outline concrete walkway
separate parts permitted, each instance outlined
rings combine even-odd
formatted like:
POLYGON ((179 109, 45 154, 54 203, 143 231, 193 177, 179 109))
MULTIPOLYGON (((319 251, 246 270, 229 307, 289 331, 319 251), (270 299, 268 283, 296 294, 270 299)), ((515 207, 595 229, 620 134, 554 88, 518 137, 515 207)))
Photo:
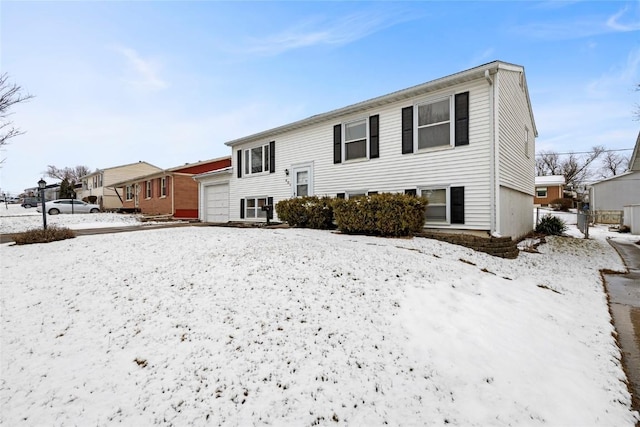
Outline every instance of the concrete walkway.
POLYGON ((628 269, 628 274, 604 274, 605 285, 609 298, 609 304, 615 327, 618 333, 618 341, 621 347, 625 368, 633 397, 633 405, 635 410, 640 410, 640 246, 630 241, 612 239, 608 242, 617 250, 628 269))

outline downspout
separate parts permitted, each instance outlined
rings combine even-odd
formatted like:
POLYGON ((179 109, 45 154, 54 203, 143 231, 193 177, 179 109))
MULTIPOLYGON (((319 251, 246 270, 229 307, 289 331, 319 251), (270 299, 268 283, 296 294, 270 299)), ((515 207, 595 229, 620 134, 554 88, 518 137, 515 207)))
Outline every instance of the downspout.
POLYGON ((499 186, 498 181, 499 177, 498 164, 498 155, 499 157, 498 145, 496 141, 496 136, 498 132, 497 126, 496 87, 488 69, 484 72, 484 76, 490 86, 489 90, 490 106, 490 115, 492 122, 492 126, 490 126, 490 139, 492 146, 490 152, 490 212, 490 234, 493 235, 499 232, 499 223, 498 196, 499 186))

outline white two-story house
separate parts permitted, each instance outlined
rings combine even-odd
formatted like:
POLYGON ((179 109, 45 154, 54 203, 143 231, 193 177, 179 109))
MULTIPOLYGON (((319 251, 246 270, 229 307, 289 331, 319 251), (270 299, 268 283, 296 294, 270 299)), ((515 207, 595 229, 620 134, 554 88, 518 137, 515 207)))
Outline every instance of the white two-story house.
POLYGON ((536 129, 523 66, 496 61, 419 85, 228 142, 233 151, 233 173, 229 180, 229 219, 233 221, 263 221, 267 217, 261 206, 296 196, 312 195, 350 198, 355 196, 385 192, 421 195, 429 199, 425 228, 519 237, 531 231, 534 190, 534 161, 536 129))

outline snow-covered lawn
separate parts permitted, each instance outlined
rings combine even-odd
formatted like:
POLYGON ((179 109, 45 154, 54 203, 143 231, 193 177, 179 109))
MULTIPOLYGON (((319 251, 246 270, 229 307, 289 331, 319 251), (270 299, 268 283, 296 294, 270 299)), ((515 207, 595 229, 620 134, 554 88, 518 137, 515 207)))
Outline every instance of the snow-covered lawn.
POLYGON ((209 227, 188 227, 79 237, 43 245, 0 245, 1 351, 0 390, 1 424, 6 426, 63 425, 195 425, 352 426, 407 425, 505 426, 510 425, 582 426, 634 426, 637 416, 632 410, 598 269, 624 270, 623 263, 605 239, 606 231, 594 231, 590 240, 567 237, 551 238, 534 253, 523 253, 515 260, 499 259, 461 247, 426 239, 386 239, 298 229, 240 229, 209 227))
MULTIPOLYGON (((47 215, 47 225, 54 225, 74 229, 115 227, 137 226, 141 224, 139 215, 129 214, 107 213, 98 213, 96 214, 75 214, 47 215)), ((24 208, 17 204, 7 204, 2 203, 0 206, 0 234, 6 234, 25 231, 29 229, 42 228, 43 224, 43 220, 42 213, 37 212, 36 208, 24 208)), ((153 223, 149 222, 144 224, 149 225, 153 223)))

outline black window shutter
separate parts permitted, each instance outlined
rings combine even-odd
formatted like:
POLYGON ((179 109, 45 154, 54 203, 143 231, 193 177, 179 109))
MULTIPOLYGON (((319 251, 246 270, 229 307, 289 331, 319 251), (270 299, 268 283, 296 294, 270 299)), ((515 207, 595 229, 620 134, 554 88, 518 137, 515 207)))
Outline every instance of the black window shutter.
POLYGON ((242 156, 243 152, 241 149, 237 151, 237 177, 240 178, 242 177, 242 156))
POLYGON ((341 163, 341 156, 342 158, 341 149, 342 142, 341 131, 343 125, 339 124, 334 126, 333 137, 334 159, 334 164, 341 163))
POLYGON ((469 145, 469 91, 455 95, 455 146, 469 145))
POLYGON ((370 153, 370 158, 379 158, 379 115, 373 115, 375 116, 370 116, 369 121, 370 153))
POLYGON ((240 199, 240 218, 243 219, 245 218, 245 201, 244 199, 240 199))
POLYGON ((417 192, 416 189, 407 189, 403 192, 407 195, 417 196, 417 192))
POLYGON ((345 193, 337 193, 336 197, 339 199, 345 199, 345 193))
POLYGON ((413 106, 402 108, 402 154, 413 153, 413 106))
POLYGON ((270 173, 274 173, 275 171, 275 141, 271 141, 269 144, 269 167, 270 173))
POLYGON ((465 224, 464 199, 464 187, 451 187, 450 191, 451 203, 451 224, 465 224))

